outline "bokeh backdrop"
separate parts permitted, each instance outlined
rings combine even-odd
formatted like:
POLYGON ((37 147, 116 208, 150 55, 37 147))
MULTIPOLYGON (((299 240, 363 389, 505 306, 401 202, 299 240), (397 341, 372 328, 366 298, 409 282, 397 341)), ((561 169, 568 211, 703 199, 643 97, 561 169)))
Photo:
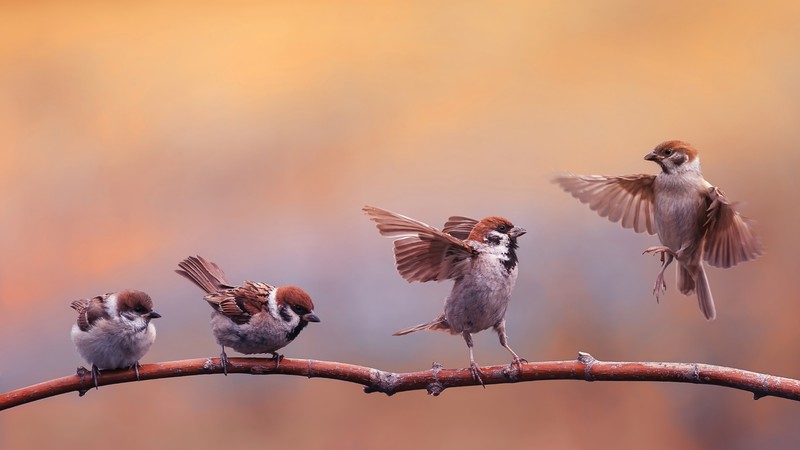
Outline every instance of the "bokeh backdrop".
MULTIPOLYGON (((436 317, 451 283, 407 285, 394 271, 390 240, 381 237, 359 209, 369 203, 440 226, 449 215, 503 215, 530 231, 520 241, 521 271, 507 321, 512 347, 529 360, 571 359, 584 350, 600 359, 705 362, 800 378, 798 259, 800 132, 800 3, 784 2, 478 2, 314 2, 304 1, 238 2, 6 2, 0 8, 0 390, 4 391, 69 374, 83 363, 70 342, 71 300, 127 287, 150 292, 160 313, 157 341, 142 363, 211 356, 220 353, 207 327, 210 310, 195 287, 173 272, 181 258, 198 253, 218 263, 235 283, 245 279, 303 286, 314 297, 322 323, 311 325, 285 352, 287 356, 342 361, 396 371, 424 370, 435 360, 449 367, 465 367, 468 355, 462 339, 432 332, 392 338, 392 331, 436 317), (665 139, 684 139, 700 148, 705 176, 723 189, 755 223, 768 251, 761 259, 727 270, 709 269, 719 319, 706 323, 693 298, 677 294, 671 269, 667 296, 658 305, 650 293, 659 262, 640 253, 658 240, 609 224, 548 181, 560 172, 618 174, 658 171, 641 157, 665 139)), ((394 396, 365 395, 357 385, 314 379, 234 375, 194 377, 111 386, 84 396, 70 393, 0 413, 0 448, 241 448, 271 446, 302 448, 675 448, 795 448, 800 440, 798 403, 722 388, 679 384, 544 382, 449 390, 436 399, 418 391, 394 396)), ((483 365, 509 361, 491 332, 476 337, 476 359, 483 365)))

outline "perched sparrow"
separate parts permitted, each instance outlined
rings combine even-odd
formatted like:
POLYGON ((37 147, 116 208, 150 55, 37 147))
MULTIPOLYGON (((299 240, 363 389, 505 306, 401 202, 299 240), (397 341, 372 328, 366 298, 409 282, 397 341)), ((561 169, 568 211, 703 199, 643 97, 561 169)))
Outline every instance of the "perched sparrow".
POLYGON ((309 295, 297 286, 286 286, 274 287, 264 283, 247 281, 241 286, 233 286, 227 282, 224 272, 215 264, 198 256, 188 258, 180 263, 177 273, 187 278, 207 293, 204 298, 214 310, 211 316, 212 331, 217 341, 222 347, 221 358, 225 374, 227 375, 227 356, 225 352, 225 345, 243 354, 271 353, 279 365, 281 357, 276 351, 291 343, 309 323, 321 321, 313 312, 314 305, 309 295))
POLYGON ((77 323, 72 327, 71 338, 83 358, 92 365, 92 378, 96 388, 99 369, 116 369, 133 367, 138 381, 138 362, 150 348, 156 337, 156 330, 149 320, 161 317, 153 308, 152 300, 146 293, 135 290, 124 290, 116 293, 110 293, 92 298, 73 301, 70 306, 78 312, 77 323))
POLYGON ((635 232, 657 233, 662 246, 648 248, 644 253, 661 253, 662 267, 657 276, 653 292, 657 299, 666 289, 664 271, 674 258, 678 260, 677 285, 681 294, 688 295, 696 291, 700 308, 707 320, 713 320, 716 315, 713 299, 703 265, 702 258, 712 266, 727 268, 755 258, 762 254, 762 245, 749 226, 747 220, 738 213, 722 191, 705 180, 701 173, 698 152, 689 143, 674 140, 661 143, 643 158, 658 164, 663 172, 657 175, 644 174, 625 176, 583 176, 569 175, 557 177, 554 181, 566 191, 612 222, 621 221, 623 228, 633 228, 635 232))
POLYGON ((507 219, 491 216, 480 221, 458 216, 450 217, 441 231, 411 218, 367 205, 363 210, 376 224, 381 235, 399 237, 393 242, 397 270, 405 280, 422 282, 454 279, 455 283, 445 302, 443 314, 431 322, 398 331, 394 335, 398 336, 421 330, 438 330, 462 335, 469 349, 470 369, 474 378, 482 384, 481 373, 474 359, 472 333, 476 333, 491 327, 498 333, 501 345, 511 353, 514 363, 520 365, 523 360, 509 347, 505 330, 505 315, 518 272, 516 249, 518 237, 526 233, 524 229, 514 226, 507 219))

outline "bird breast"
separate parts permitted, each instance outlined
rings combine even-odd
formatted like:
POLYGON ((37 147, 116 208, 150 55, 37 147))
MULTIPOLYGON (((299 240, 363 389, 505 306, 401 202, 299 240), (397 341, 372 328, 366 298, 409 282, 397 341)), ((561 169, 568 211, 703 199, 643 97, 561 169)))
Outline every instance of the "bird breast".
POLYGON ((462 277, 457 279, 450 294, 445 301, 445 317, 454 332, 477 332, 494 326, 504 318, 506 311, 517 276, 518 270, 516 266, 509 271, 503 266, 503 260, 493 255, 482 255, 474 260, 473 270, 469 271, 462 277))

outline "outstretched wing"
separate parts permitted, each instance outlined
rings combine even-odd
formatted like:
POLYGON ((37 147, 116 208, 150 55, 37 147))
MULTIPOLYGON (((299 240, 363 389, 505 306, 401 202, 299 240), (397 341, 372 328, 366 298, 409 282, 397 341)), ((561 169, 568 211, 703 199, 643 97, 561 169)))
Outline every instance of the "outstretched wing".
POLYGON ((750 227, 747 219, 740 215, 725 195, 719 188, 713 186, 708 189, 708 203, 705 240, 704 258, 710 265, 723 268, 731 267, 743 262, 755 259, 763 253, 762 244, 750 227))
POLYGON ((587 204, 602 217, 606 217, 613 222, 620 222, 624 228, 632 228, 635 232, 640 233, 645 231, 650 234, 655 234, 653 185, 655 180, 655 175, 640 174, 631 176, 563 175, 552 180, 564 190, 583 203, 587 204))
POLYGON ((461 216, 450 216, 441 231, 463 241, 467 240, 473 228, 478 224, 478 220, 473 219, 461 216))
MULTIPOLYGON (((405 216, 378 208, 367 206, 363 208, 371 220, 375 222, 380 233, 385 236, 398 237, 394 244, 394 250, 397 270, 403 278, 410 282, 417 281, 424 282, 456 278, 462 274, 466 262, 475 254, 475 250, 460 239, 428 225, 405 216)), ((463 221, 459 221, 457 234, 463 225, 463 221)))

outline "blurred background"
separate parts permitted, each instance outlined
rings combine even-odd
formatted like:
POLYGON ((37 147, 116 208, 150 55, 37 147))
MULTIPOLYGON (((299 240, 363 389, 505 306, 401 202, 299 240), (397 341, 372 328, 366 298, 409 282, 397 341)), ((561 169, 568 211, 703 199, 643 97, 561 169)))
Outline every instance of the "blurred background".
MULTIPOLYGON (((159 311, 158 340, 141 363, 219 355, 200 290, 172 272, 182 258, 198 253, 219 264, 234 283, 247 279, 302 286, 313 296, 321 323, 309 326, 284 352, 289 357, 342 361, 394 371, 425 370, 436 360, 448 367, 466 367, 468 351, 460 338, 433 332, 393 338, 391 332, 438 316, 451 283, 408 284, 394 271, 390 240, 381 237, 359 209, 365 204, 380 206, 440 227, 449 215, 503 215, 530 231, 520 241, 520 274, 507 320, 511 346, 530 361, 574 359, 583 350, 602 360, 705 362, 800 378, 798 313, 798 168, 800 164, 800 5, 796 2, 642 2, 621 0, 605 2, 369 2, 141 2, 124 6, 97 2, 32 2, 0 6, 0 390, 5 391, 70 374, 83 363, 69 339, 72 300, 125 288, 147 290, 159 311), (727 270, 709 269, 719 319, 706 323, 693 297, 677 295, 670 269, 667 294, 658 305, 651 292, 659 261, 640 252, 658 241, 603 220, 548 181, 561 172, 613 174, 656 173, 659 168, 641 158, 665 139, 684 139, 700 149, 706 179, 723 188, 753 220, 768 252, 761 259, 727 270)), ((110 386, 80 398, 74 392, 0 413, 0 448, 132 448, 296 446, 300 448, 520 447, 777 448, 800 443, 798 403, 723 388, 665 383, 594 383, 557 381, 447 390, 438 399, 421 392, 364 395, 358 385, 315 379, 234 375, 193 377, 110 386)), ((476 335, 476 360, 486 366, 510 361, 493 332, 476 335)))

